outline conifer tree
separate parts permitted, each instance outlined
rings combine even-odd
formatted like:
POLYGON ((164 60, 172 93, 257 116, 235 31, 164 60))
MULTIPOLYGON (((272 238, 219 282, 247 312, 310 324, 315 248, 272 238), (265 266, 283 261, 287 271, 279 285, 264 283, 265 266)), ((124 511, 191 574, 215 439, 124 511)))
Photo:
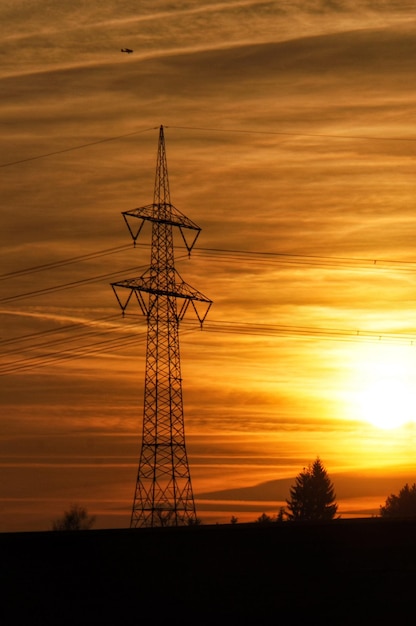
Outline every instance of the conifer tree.
POLYGON ((380 506, 380 515, 385 518, 404 517, 411 517, 416 518, 416 484, 413 484, 410 488, 407 482, 404 487, 400 490, 398 495, 392 494, 388 496, 384 506, 380 506))
POLYGON ((325 469, 319 457, 311 465, 297 476, 295 485, 290 488, 290 500, 287 500, 288 509, 287 516, 289 520, 309 521, 314 520, 332 520, 336 515, 338 507, 335 501, 336 497, 333 486, 325 469))

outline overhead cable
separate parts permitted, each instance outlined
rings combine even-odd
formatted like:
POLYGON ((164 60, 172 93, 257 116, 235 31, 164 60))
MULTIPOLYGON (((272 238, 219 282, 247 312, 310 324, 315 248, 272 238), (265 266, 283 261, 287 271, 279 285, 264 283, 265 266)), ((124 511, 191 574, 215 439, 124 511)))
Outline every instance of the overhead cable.
POLYGON ((1 168, 7 167, 20 164, 27 162, 45 158, 56 155, 61 154, 68 152, 82 149, 88 147, 108 142, 143 133, 147 132, 151 130, 155 130, 155 127, 153 127, 127 133, 82 144, 77 145, 62 149, 46 153, 40 154, 35 156, 1 164, 0 165, 1 168))

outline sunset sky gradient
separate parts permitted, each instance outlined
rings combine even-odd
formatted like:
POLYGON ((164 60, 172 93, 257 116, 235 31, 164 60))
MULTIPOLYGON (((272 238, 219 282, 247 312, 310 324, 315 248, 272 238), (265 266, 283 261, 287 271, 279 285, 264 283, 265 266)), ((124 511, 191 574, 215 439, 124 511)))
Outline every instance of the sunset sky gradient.
POLYGON ((132 307, 123 319, 109 283, 140 274, 149 261, 148 231, 134 248, 120 213, 152 202, 159 125, 164 124, 172 203, 203 229, 190 260, 177 239, 176 264, 182 278, 214 301, 203 332, 190 316, 180 329, 187 446, 198 513, 203 522, 256 519, 263 511, 276 515, 297 473, 319 455, 334 484, 342 517, 375 515, 389 493, 416 481, 416 332, 415 105, 416 6, 406 1, 303 0, 210 2, 39 0, 3 0, 0 9, 0 101, 2 209, 0 299, 1 328, 0 531, 46 530, 70 503, 78 503, 97 516, 97 527, 128 527, 134 491, 141 433, 146 323, 132 307), (121 54, 122 47, 133 48, 133 55, 121 54))

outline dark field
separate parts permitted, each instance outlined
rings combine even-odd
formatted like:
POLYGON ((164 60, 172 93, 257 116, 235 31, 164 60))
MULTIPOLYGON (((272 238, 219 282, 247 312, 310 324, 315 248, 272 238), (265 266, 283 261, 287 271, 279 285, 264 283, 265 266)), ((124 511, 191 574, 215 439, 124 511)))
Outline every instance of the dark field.
POLYGON ((160 529, 0 534, 2 599, 0 624, 63 625, 193 624, 197 625, 286 624, 414 624, 416 620, 416 521, 387 521, 379 519, 361 520, 340 520, 319 524, 301 524, 289 523, 262 525, 208 526, 160 529))

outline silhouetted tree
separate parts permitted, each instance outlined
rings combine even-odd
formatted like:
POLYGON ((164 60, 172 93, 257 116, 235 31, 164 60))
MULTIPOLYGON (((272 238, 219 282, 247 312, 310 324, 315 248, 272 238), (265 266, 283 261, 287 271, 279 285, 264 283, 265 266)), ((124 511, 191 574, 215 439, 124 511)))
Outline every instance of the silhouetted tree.
POLYGON ((198 526, 202 524, 202 520, 198 517, 194 518, 187 518, 175 515, 175 510, 172 508, 164 508, 163 506, 155 508, 155 513, 153 521, 153 526, 162 527, 185 526, 183 525, 192 526, 198 526))
POLYGON ((164 509, 163 507, 157 507, 154 512, 154 516, 153 523, 155 526, 166 527, 175 525, 173 519, 174 521, 174 512, 172 508, 168 509, 164 509))
POLYGON ((338 506, 335 502, 336 494, 335 496, 334 488, 322 463, 318 457, 311 465, 297 476, 295 485, 290 488, 290 500, 287 500, 288 510, 286 514, 289 520, 298 520, 302 521, 317 520, 332 520, 336 515, 338 506))
POLYGON ((285 507, 281 506, 279 510, 279 512, 276 518, 276 522, 280 523, 281 522, 285 521, 285 516, 287 515, 285 509, 285 507))
POLYGON ((238 518, 233 515, 230 520, 230 523, 234 525, 238 523, 238 518))
POLYGON ((257 523, 264 524, 268 524, 272 522, 273 520, 273 518, 265 513, 262 513, 258 518, 256 521, 257 523))
POLYGON ((68 511, 65 511, 63 517, 54 521, 51 528, 56 531, 68 531, 87 530, 91 529, 97 518, 88 514, 86 508, 73 504, 68 511))
POLYGON ((380 506, 380 515, 385 518, 410 517, 416 517, 416 484, 413 484, 410 488, 407 482, 404 487, 400 490, 398 495, 391 494, 387 498, 384 506, 380 506))

